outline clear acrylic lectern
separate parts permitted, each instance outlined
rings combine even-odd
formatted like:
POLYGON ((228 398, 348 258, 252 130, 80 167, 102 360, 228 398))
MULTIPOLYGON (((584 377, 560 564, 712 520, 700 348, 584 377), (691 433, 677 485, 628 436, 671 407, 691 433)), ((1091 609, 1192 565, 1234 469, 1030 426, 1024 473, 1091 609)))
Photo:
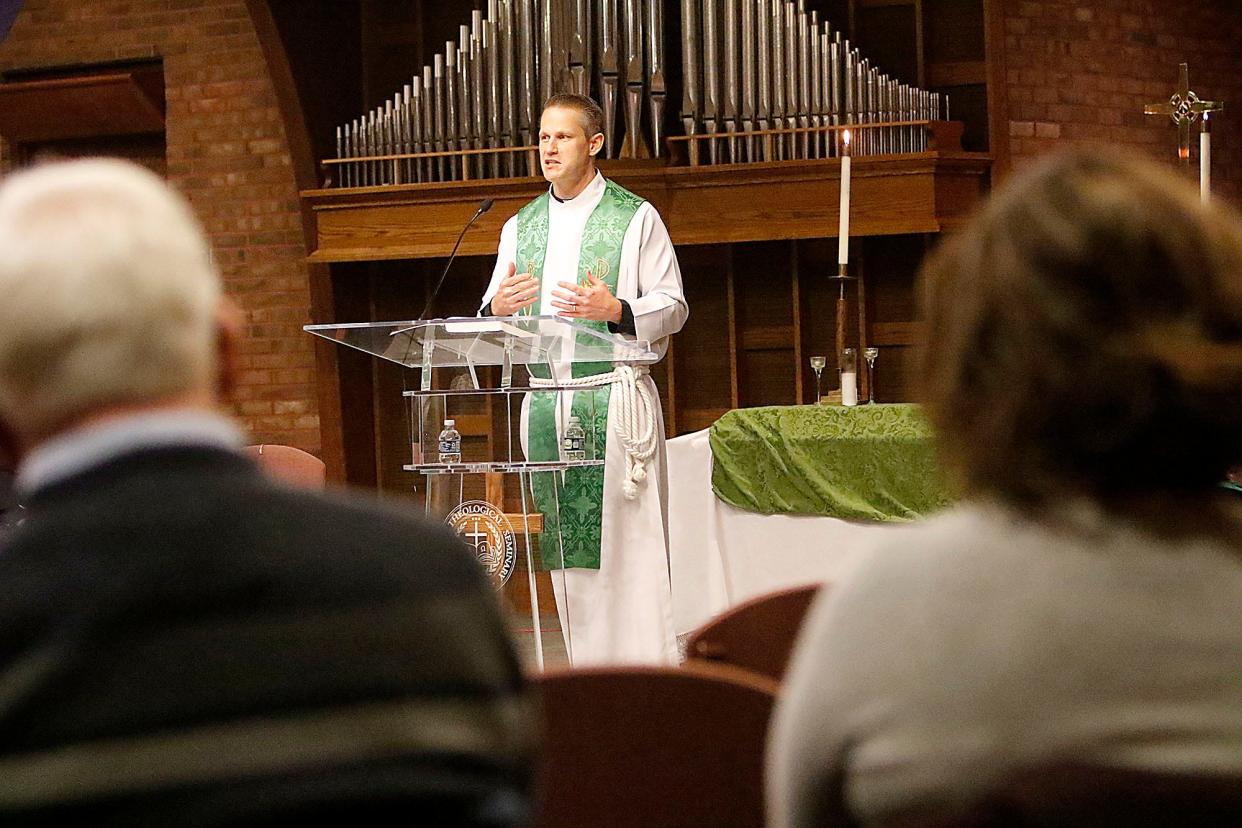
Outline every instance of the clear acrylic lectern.
MULTIPOLYGON (((405 390, 412 460, 402 468, 423 475, 427 515, 447 521, 470 543, 498 589, 503 589, 516 565, 518 538, 524 544, 537 665, 542 669, 544 659, 536 576, 535 549, 543 562, 561 560, 559 521, 547 521, 535 510, 532 483, 537 474, 559 509, 559 482, 567 468, 603 465, 604 457, 595 457, 592 429, 605 428, 606 417, 587 416, 582 426, 588 433, 581 454, 568 444, 557 459, 529 461, 521 443, 521 406, 528 393, 548 393, 558 395, 578 389, 531 377, 536 372, 547 378, 567 378, 573 365, 582 363, 653 364, 659 359, 644 341, 636 341, 557 316, 455 318, 418 321, 305 326, 310 333, 420 372, 416 390, 405 390), (484 445, 467 444, 459 459, 441 463, 439 438, 445 420, 470 407, 466 400, 486 396, 500 406, 487 425, 491 430, 484 445), (505 508, 504 488, 486 487, 490 497, 480 500, 466 499, 465 475, 510 475, 518 480, 518 531, 505 508), (499 366, 499 381, 493 388, 480 381, 480 367, 499 366), (446 374, 457 375, 447 387, 440 387, 446 374)), ((567 423, 557 418, 556 444, 561 447, 567 423)), ((572 625, 563 618, 565 638, 572 643, 572 625)))

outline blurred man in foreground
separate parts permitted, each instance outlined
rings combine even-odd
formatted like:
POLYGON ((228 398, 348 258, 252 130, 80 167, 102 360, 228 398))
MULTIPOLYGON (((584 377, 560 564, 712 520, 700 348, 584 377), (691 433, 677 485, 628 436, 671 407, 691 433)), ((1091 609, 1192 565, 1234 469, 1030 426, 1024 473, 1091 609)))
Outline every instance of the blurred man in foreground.
POLYGON ((511 825, 525 819, 529 749, 524 689, 493 593, 472 556, 449 530, 356 500, 294 492, 269 483, 238 451, 242 437, 215 406, 232 381, 239 324, 225 308, 204 238, 184 201, 148 172, 121 162, 85 160, 12 175, 0 189, 0 417, 21 456, 17 481, 27 516, 0 556, 0 824, 55 820, 93 824, 255 824, 310 815, 367 820, 385 811, 447 825, 511 825))

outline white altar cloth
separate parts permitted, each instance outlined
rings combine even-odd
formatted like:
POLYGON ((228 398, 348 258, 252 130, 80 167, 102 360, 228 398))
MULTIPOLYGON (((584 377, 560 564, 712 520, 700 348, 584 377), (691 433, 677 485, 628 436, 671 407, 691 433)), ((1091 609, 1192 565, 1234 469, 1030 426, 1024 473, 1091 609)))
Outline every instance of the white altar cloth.
POLYGON ((773 591, 804 584, 830 582, 844 573, 882 534, 901 524, 857 524, 830 517, 757 514, 736 508, 716 498, 711 486, 712 456, 708 436, 709 428, 667 441, 669 496, 669 555, 674 627, 678 637, 688 634, 715 615, 750 598, 773 591))

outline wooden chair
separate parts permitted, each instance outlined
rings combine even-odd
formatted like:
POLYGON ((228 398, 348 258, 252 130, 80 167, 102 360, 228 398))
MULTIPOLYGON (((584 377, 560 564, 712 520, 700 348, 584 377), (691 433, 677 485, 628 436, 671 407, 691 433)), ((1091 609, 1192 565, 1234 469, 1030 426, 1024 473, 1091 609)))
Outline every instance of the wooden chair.
POLYGON ((326 468, 324 462, 312 454, 291 446, 269 444, 246 446, 245 451, 266 474, 279 481, 295 487, 314 489, 323 489, 326 484, 326 468))
POLYGON ((692 661, 708 661, 729 664, 770 678, 778 682, 782 680, 797 636, 808 609, 821 587, 817 585, 807 585, 759 596, 726 611, 693 632, 687 642, 687 658, 692 661))
POLYGON ((725 826, 760 828, 764 824, 763 773, 765 739, 776 690, 776 683, 723 665, 697 664, 683 667, 619 667, 551 671, 533 678, 541 696, 545 734, 536 794, 536 825, 542 828, 582 828, 586 826, 669 828, 676 826, 725 826))
POLYGON ((1034 828, 1038 826, 1073 828, 1155 828, 1159 826, 1209 826, 1242 825, 1242 773, 1212 775, 1111 767, 1069 763, 1028 769, 1011 775, 1008 780, 971 807, 953 810, 915 809, 883 821, 884 828, 1034 828))

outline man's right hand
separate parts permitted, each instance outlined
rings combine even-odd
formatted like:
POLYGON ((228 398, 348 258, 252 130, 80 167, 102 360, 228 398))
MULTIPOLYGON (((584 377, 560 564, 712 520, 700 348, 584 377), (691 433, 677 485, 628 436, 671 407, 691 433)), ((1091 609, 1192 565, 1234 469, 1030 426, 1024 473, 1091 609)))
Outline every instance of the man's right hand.
POLYGON ((508 274, 501 280, 498 290, 491 300, 492 316, 511 316, 534 303, 539 298, 540 284, 530 273, 516 273, 516 266, 512 261, 508 266, 508 274))

